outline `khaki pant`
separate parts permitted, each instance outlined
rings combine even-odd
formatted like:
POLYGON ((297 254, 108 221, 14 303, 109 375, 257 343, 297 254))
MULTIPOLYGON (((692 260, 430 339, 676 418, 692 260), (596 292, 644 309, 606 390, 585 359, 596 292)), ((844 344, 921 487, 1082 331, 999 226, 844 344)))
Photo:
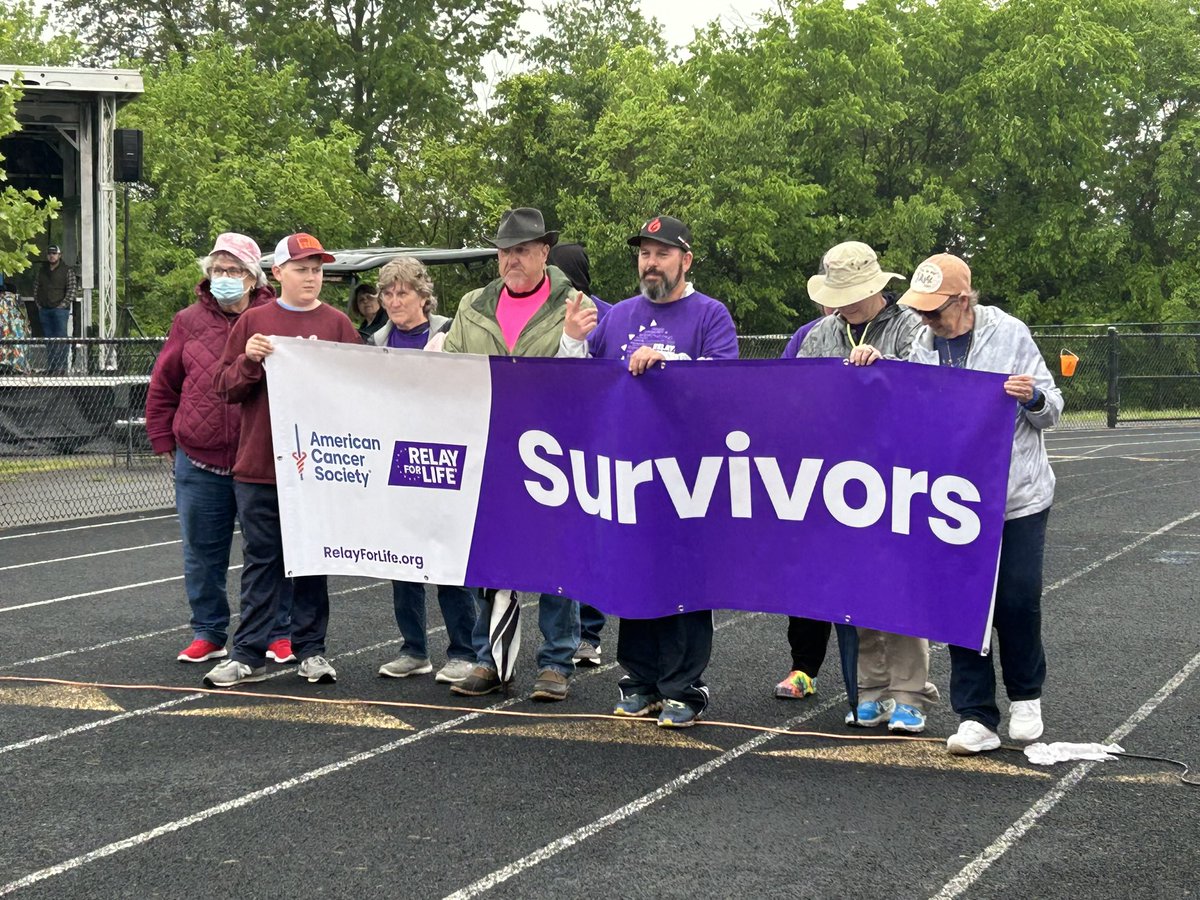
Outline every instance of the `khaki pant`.
POLYGON ((928 640, 860 628, 857 673, 860 702, 878 700, 889 696, 898 703, 904 703, 925 711, 940 698, 936 687, 928 681, 929 667, 929 647, 928 640))

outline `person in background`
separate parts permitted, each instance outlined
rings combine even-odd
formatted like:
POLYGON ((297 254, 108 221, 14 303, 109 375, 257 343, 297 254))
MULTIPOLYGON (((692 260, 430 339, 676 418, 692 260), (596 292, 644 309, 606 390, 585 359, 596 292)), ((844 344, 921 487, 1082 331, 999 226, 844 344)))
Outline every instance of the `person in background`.
MULTIPOLYGON (((38 268, 35 278, 33 292, 38 307, 40 323, 45 338, 66 338, 68 334, 68 325, 77 287, 75 272, 62 261, 61 251, 58 246, 52 245, 47 248, 46 262, 38 268)), ((66 344, 51 344, 47 350, 47 373, 60 374, 66 372, 70 350, 66 344)))
MULTIPOLYGON (((416 258, 400 257, 386 264, 379 273, 378 296, 389 321, 371 337, 376 346, 398 349, 432 349, 435 342, 449 328, 451 320, 435 314, 437 302, 432 281, 425 266, 416 258)), ((397 658, 381 666, 378 672, 382 677, 399 678, 427 674, 433 671, 427 648, 425 584, 392 580, 394 616, 404 640, 397 658)), ((472 673, 478 653, 472 637, 476 622, 477 592, 465 587, 434 585, 448 637, 447 662, 436 672, 435 681, 457 685, 472 673)))
MULTIPOLYGON (((242 421, 234 467, 234 488, 243 532, 243 566, 241 584, 241 617, 230 658, 222 661, 205 676, 204 683, 213 688, 265 680, 265 662, 270 636, 286 587, 269 398, 269 381, 263 361, 274 351, 271 334, 361 345, 360 338, 347 316, 318 299, 323 281, 323 263, 335 261, 314 236, 300 232, 282 239, 275 247, 273 273, 281 288, 278 299, 246 311, 234 326, 217 367, 215 378, 217 393, 228 402, 241 405, 242 421)), ((296 674, 311 683, 336 682, 336 671, 324 656, 329 609, 326 575, 291 578, 293 650, 300 663, 296 674)))
MULTIPOLYGON (((274 301, 275 295, 261 268, 259 247, 249 236, 235 233, 222 233, 216 238, 211 253, 199 262, 204 277, 195 288, 196 302, 175 315, 167 339, 153 368, 146 403, 146 430, 152 449, 173 462, 176 503, 181 528, 185 591, 191 611, 192 642, 176 656, 180 662, 197 663, 227 657, 226 645, 230 615, 227 587, 228 566, 237 510, 232 471, 239 439, 240 406, 226 404, 215 390, 214 373, 233 325, 245 310, 274 301)), ((289 638, 290 602, 281 602, 267 649, 267 657, 279 663, 294 661, 289 638)))
MULTIPOLYGON (((555 266, 565 274, 575 289, 591 297, 597 308, 597 325, 612 307, 611 303, 606 302, 592 292, 590 277, 590 262, 583 245, 575 243, 558 243, 552 247, 548 256, 548 264, 555 266)), ((601 666, 601 633, 606 622, 605 615, 591 605, 580 603, 580 641, 573 660, 577 666, 596 667, 601 666)))
POLYGON ((372 336, 388 323, 388 316, 381 306, 375 286, 365 282, 357 285, 354 289, 349 305, 350 314, 359 321, 358 331, 363 343, 372 343, 372 336))
MULTIPOLYGON (((918 266, 900 303, 917 311, 924 323, 909 353, 910 362, 1005 374, 1004 392, 1015 399, 1015 423, 993 616, 1004 686, 1010 702, 1008 736, 1025 743, 1040 738, 1044 729, 1040 703, 1047 669, 1041 631, 1041 605, 1045 535, 1056 482, 1044 443, 1044 430, 1058 424, 1064 401, 1026 324, 995 307, 979 304, 966 261, 945 252, 931 257, 918 266)), ((946 743, 950 753, 968 755, 999 748, 1000 711, 997 705, 993 656, 951 645, 951 703, 961 725, 946 743)))

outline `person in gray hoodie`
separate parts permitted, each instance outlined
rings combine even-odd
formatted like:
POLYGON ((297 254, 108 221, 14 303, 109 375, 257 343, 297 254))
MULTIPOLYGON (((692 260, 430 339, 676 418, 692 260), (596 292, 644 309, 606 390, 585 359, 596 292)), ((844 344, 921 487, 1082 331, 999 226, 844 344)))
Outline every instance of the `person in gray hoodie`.
MULTIPOLYGON (((1010 703, 1009 737, 1018 741, 1034 741, 1044 733, 1040 701, 1047 668, 1041 634, 1041 601, 1045 532, 1055 486, 1042 432, 1058 423, 1064 401, 1026 325, 997 308, 978 304, 978 293, 972 289, 970 268, 963 260, 950 254, 937 254, 919 265, 900 303, 918 311, 925 324, 911 347, 910 362, 1007 374, 1004 391, 1015 400, 1015 424, 993 618, 1004 684, 1010 703)), ((968 755, 999 748, 999 718, 993 660, 971 649, 951 646, 951 702, 961 724, 946 744, 951 754, 968 755)))
MULTIPOLYGON (((834 311, 815 325, 798 349, 797 358, 843 358, 855 365, 867 365, 880 358, 905 359, 922 323, 911 310, 888 301, 882 291, 889 281, 904 276, 882 270, 875 251, 863 242, 851 241, 836 245, 825 254, 818 274, 809 279, 808 291, 812 301, 834 311)), ((923 639, 859 628, 858 682, 860 703, 846 718, 847 724, 870 727, 886 723, 890 730, 918 733, 924 730, 927 708, 939 698, 937 689, 929 680, 929 646, 923 639)), ((815 691, 815 678, 825 654, 832 625, 800 617, 789 617, 788 638, 792 653, 792 671, 774 688, 777 698, 799 699, 815 691)))

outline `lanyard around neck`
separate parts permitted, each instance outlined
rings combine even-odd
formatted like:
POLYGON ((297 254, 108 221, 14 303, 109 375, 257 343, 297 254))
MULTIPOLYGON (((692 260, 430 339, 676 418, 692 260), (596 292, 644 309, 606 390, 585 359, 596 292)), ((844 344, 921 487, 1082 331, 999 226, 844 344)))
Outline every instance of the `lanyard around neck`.
POLYGON ((871 321, 868 321, 864 326, 861 338, 857 341, 855 340, 852 327, 849 322, 845 323, 849 342, 852 348, 856 348, 865 344, 871 321))

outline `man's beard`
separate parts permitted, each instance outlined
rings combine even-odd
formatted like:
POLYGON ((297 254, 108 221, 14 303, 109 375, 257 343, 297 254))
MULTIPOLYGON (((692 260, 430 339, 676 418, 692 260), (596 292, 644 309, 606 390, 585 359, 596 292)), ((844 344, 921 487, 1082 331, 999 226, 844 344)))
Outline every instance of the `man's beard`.
POLYGON ((660 301, 673 293, 680 283, 683 277, 683 271, 681 266, 672 279, 665 271, 657 270, 649 270, 646 274, 657 274, 661 277, 656 281, 649 281, 644 275, 640 281, 640 287, 643 295, 652 301, 660 301))

